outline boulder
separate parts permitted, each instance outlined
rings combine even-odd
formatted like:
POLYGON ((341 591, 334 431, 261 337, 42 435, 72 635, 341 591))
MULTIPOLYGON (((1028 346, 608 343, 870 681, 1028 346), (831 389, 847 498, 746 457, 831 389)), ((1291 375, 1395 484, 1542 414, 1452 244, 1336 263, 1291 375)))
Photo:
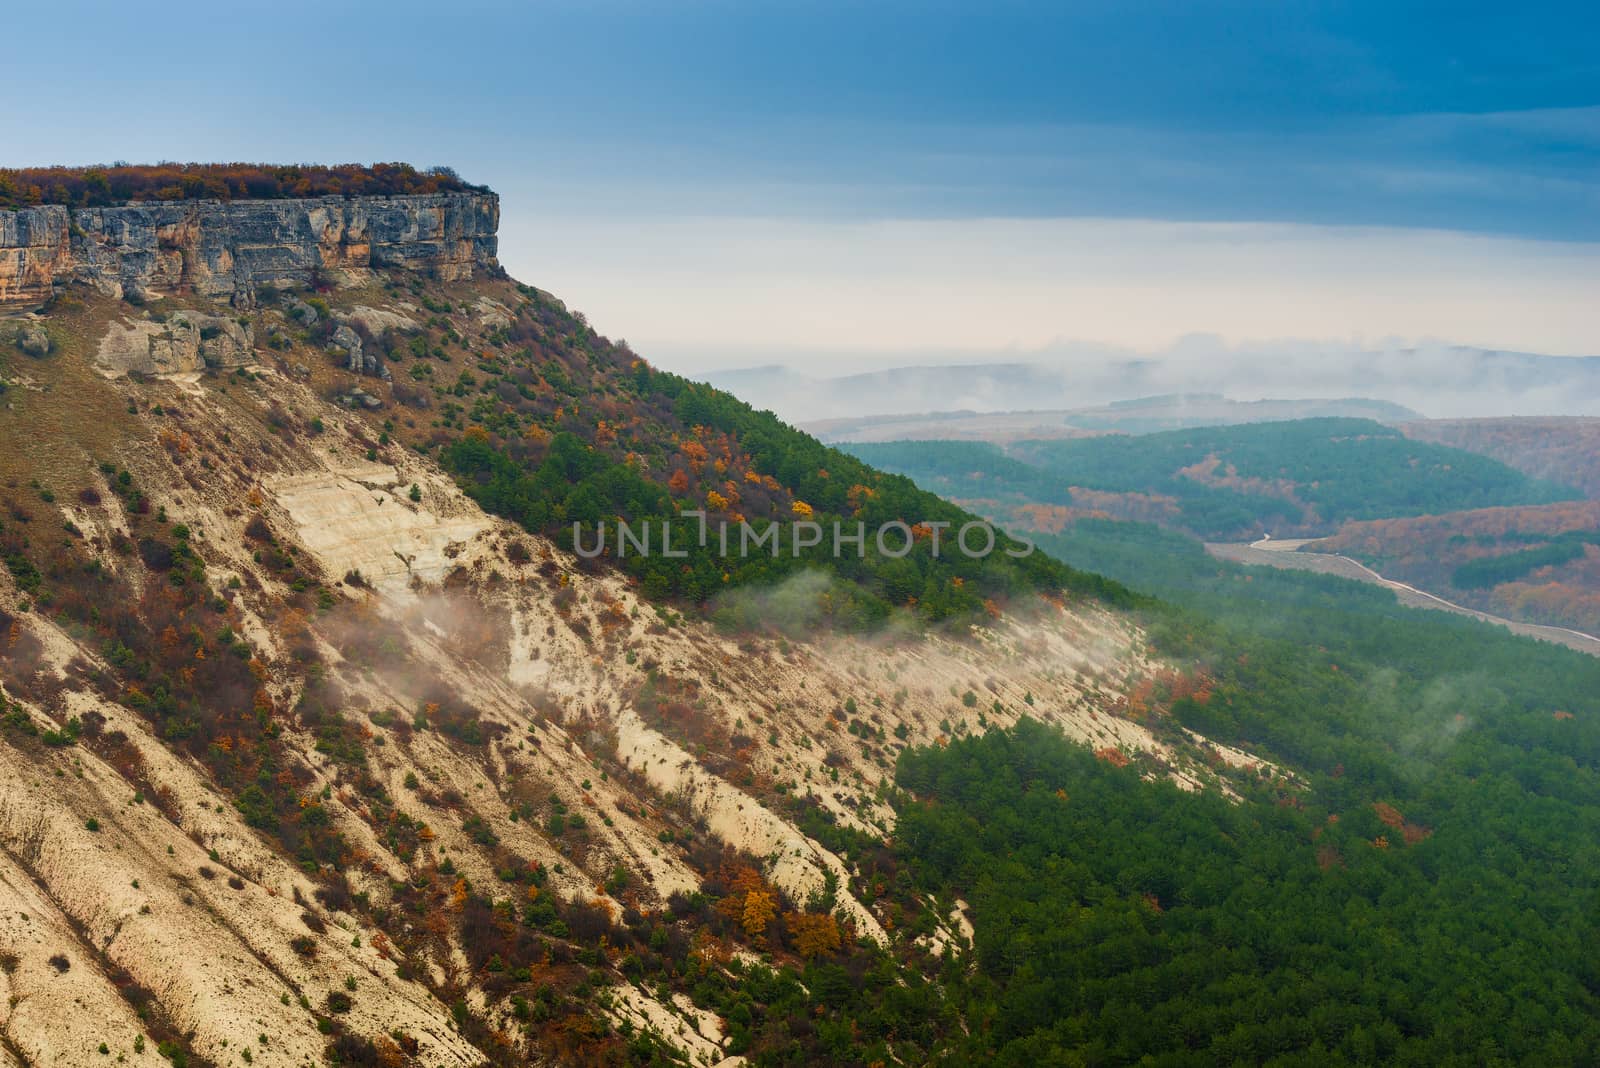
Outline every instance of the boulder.
POLYGON ((342 351, 347 356, 347 369, 356 374, 364 373, 365 367, 362 339, 350 326, 341 323, 335 329, 330 339, 330 346, 342 351))
POLYGON ((349 408, 365 408, 371 410, 381 409, 384 405, 383 400, 361 389, 357 388, 341 396, 340 403, 349 408))
POLYGON ((237 367, 252 362, 254 354, 254 329, 250 323, 227 317, 189 313, 200 334, 200 356, 205 366, 215 368, 237 367))
POLYGON ((330 338, 330 345, 346 354, 346 367, 352 373, 377 377, 386 380, 390 380, 390 373, 382 358, 381 354, 365 346, 361 337, 347 321, 340 321, 330 338))
POLYGON ((319 321, 320 317, 315 307, 295 296, 289 296, 285 302, 293 318, 303 326, 309 329, 319 321))
POLYGON ((346 318, 349 322, 366 330, 372 336, 379 336, 390 330, 409 335, 418 332, 421 328, 415 320, 401 313, 386 309, 380 309, 365 305, 357 305, 347 313, 346 318))
POLYGON ((19 329, 16 336, 16 346, 26 355, 37 358, 48 356, 52 350, 53 344, 49 334, 43 327, 36 324, 30 324, 19 329))

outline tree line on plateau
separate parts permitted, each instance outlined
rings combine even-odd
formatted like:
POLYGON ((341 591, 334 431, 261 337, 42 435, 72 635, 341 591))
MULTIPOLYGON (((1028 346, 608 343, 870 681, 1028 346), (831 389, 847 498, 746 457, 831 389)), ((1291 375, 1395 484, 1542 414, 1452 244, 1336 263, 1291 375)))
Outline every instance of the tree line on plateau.
POLYGON ((277 165, 253 163, 163 163, 145 166, 120 163, 106 166, 19 168, 0 168, 0 209, 13 209, 48 204, 72 207, 99 207, 147 201, 279 199, 330 196, 378 196, 484 191, 484 187, 468 184, 447 167, 420 170, 407 163, 323 165, 277 165))

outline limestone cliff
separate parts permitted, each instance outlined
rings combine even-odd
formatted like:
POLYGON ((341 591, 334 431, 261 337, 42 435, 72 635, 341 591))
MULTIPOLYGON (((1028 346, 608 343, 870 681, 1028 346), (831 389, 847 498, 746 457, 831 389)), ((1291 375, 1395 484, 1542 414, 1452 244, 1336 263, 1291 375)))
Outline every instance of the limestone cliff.
POLYGON ((121 297, 187 291, 249 307, 260 284, 306 284, 319 272, 354 278, 370 268, 407 268, 447 281, 467 280, 477 273, 497 271, 498 196, 477 192, 403 196, 280 200, 144 202, 122 206, 74 209, 52 205, 0 212, 0 304, 44 301, 60 283, 82 281, 107 294, 121 297))

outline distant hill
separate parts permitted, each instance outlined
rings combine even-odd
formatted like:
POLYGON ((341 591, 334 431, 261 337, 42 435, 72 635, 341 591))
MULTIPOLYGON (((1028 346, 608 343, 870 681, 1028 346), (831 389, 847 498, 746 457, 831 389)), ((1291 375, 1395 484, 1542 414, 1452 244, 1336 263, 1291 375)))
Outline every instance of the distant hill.
MULTIPOLYGON (((1073 400, 1073 391, 1058 368, 1025 363, 996 363, 942 366, 912 366, 827 378, 813 377, 782 366, 771 366, 715 372, 701 376, 709 383, 744 398, 755 407, 768 409, 791 421, 823 418, 963 410, 987 412, 1039 407, 1040 403, 1065 403, 1073 400)), ((1119 395, 1097 393, 1096 398, 1119 395)))
POLYGON ((1504 419, 1441 420, 1411 423, 1403 431, 1414 439, 1448 445, 1489 456, 1531 476, 1556 481, 1576 487, 1592 499, 1600 499, 1600 418, 1508 418, 1504 419))
POLYGON ((1360 396, 1399 405, 1432 418, 1574 415, 1600 416, 1600 356, 1564 357, 1448 345, 1372 348, 1294 342, 1241 349, 1202 339, 1156 354, 1065 347, 1032 353, 1023 361, 1010 354, 971 354, 948 364, 913 363, 900 367, 828 378, 774 366, 708 373, 707 380, 791 421, 968 411, 976 413, 1072 410, 1167 394, 1224 394, 1238 398, 1300 397, 1330 400, 1360 396))
POLYGON ((984 413, 968 411, 818 420, 804 425, 805 429, 827 442, 862 442, 935 439, 978 440, 1003 443, 1027 439, 1075 438, 1104 433, 1140 434, 1170 430, 1311 418, 1346 417, 1397 423, 1422 419, 1415 411, 1390 402, 1360 398, 1338 399, 1274 399, 1240 402, 1215 393, 1184 393, 1141 398, 1088 408, 984 413))

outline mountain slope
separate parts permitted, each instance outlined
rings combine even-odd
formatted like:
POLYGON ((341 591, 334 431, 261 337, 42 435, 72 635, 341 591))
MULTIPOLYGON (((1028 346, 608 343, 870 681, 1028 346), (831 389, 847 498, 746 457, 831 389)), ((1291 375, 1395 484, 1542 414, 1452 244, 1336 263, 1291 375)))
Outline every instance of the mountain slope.
POLYGON ((547 295, 492 276, 443 282, 418 269, 341 267, 225 305, 182 285, 114 296, 80 283, 1 319, 0 514, 0 907, 0 935, 0 1051, 20 1065, 98 1063, 100 1046, 137 1064, 483 1064, 815 1059, 827 1029, 859 1033, 858 1058, 919 1062, 955 1022, 864 993, 808 1019, 796 975, 837 967, 859 991, 894 989, 938 968, 929 950, 962 937, 947 907, 888 898, 843 851, 893 833, 889 788, 898 752, 1031 717, 1192 788, 1245 776, 1182 728, 1121 717, 1128 687, 1157 671, 1135 626, 1096 598, 1127 601, 1127 592, 1044 559, 937 560, 923 533, 905 561, 762 560, 724 583, 702 555, 669 570, 579 559, 559 543, 573 517, 665 517, 734 481, 742 514, 917 522, 964 520, 965 514, 721 396, 622 356, 547 295), (876 630, 851 639, 797 624, 797 616, 876 630))
MULTIPOLYGON (((1123 601, 1122 591, 1039 554, 1014 557, 999 551, 980 561, 935 551, 929 527, 942 523, 956 528, 973 518, 901 477, 885 475, 718 391, 651 368, 623 344, 612 344, 548 294, 523 286, 516 293, 477 297, 507 311, 487 338, 493 349, 441 390, 436 366, 412 360, 405 374, 418 384, 410 403, 436 404, 443 415, 419 440, 462 477, 479 503, 572 546, 570 523, 598 524, 615 515, 630 522, 660 524, 687 509, 703 509, 712 528, 811 520, 827 531, 905 522, 915 527, 917 547, 895 560, 877 540, 839 554, 829 536, 813 547, 796 547, 785 539, 775 554, 729 556, 698 543, 684 545, 686 562, 678 565, 662 553, 621 558, 621 566, 641 579, 647 594, 704 600, 728 586, 769 582, 808 568, 837 574, 830 621, 844 626, 876 625, 894 608, 911 606, 928 621, 973 614, 986 601, 1043 589, 1067 589, 1123 601), (471 397, 470 410, 450 397, 471 397)), ((437 315, 430 319, 448 339, 471 325, 437 315)), ((427 352, 428 335, 413 335, 405 351, 427 352)))
MULTIPOLYGON (((968 516, 713 391, 655 371, 544 294, 499 277, 490 194, 46 208, 0 216, 0 281, 49 301, 0 313, 0 1064, 725 1065, 1138 1062, 1595 1063, 1600 884, 1600 661, 1401 607, 1381 589, 1225 564, 1173 532, 1088 520, 1045 542, 1063 557, 1155 590, 1175 608, 1040 558, 935 556, 934 539, 968 516), (906 524, 911 553, 802 554, 577 555, 602 521, 692 522, 703 509, 711 525, 798 519, 906 524)), ((954 477, 984 473, 985 451, 934 455, 954 477)), ((1386 439, 1391 459, 1442 455, 1386 439)))

